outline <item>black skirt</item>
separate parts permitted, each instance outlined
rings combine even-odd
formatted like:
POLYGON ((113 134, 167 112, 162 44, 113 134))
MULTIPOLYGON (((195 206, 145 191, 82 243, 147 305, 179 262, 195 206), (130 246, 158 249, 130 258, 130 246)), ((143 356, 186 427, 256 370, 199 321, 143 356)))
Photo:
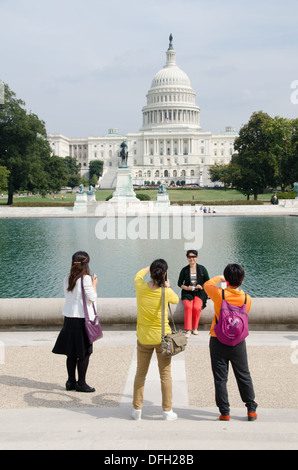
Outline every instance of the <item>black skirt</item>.
POLYGON ((85 329, 85 318, 73 318, 65 317, 63 327, 59 334, 52 352, 56 354, 63 354, 69 357, 74 358, 84 359, 88 355, 92 354, 93 350, 93 346, 90 343, 87 335, 85 329))

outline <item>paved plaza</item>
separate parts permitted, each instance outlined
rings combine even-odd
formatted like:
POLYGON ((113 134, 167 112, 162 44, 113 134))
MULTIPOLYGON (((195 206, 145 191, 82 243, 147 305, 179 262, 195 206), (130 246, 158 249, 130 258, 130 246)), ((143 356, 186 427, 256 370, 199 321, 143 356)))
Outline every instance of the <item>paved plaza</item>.
POLYGON ((0 449, 103 449, 110 455, 112 451, 153 450, 177 451, 181 450, 238 449, 298 449, 298 331, 251 331, 247 341, 249 362, 258 404, 258 421, 247 422, 245 407, 240 400, 236 384, 232 372, 229 379, 229 393, 231 408, 231 421, 222 423, 218 419, 219 414, 214 402, 214 390, 208 349, 209 331, 201 331, 197 337, 192 336, 185 352, 172 359, 173 389, 173 408, 178 414, 178 420, 173 422, 162 421, 160 385, 155 354, 150 367, 145 388, 145 396, 142 421, 134 421, 130 419, 133 383, 136 364, 136 343, 135 328, 122 327, 104 327, 104 338, 95 343, 87 376, 88 383, 96 388, 96 392, 91 394, 65 391, 65 357, 52 354, 51 350, 59 330, 48 331, 1 331, 0 397, 0 449))

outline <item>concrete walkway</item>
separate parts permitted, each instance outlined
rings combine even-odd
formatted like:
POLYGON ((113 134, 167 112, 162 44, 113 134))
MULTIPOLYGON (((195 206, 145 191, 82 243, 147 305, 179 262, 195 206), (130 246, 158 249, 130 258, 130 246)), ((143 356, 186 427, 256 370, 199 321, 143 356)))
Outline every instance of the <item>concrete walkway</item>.
MULTIPOLYGON (((157 215, 154 211, 154 201, 143 201, 136 204, 135 203, 124 205, 120 205, 102 201, 103 202, 93 203, 87 207, 79 209, 71 207, 20 207, 0 205, 0 218, 43 218, 60 217, 65 218, 118 216, 119 215, 144 216, 157 215)), ((202 203, 192 207, 188 205, 182 206, 173 205, 166 209, 155 209, 163 215, 170 215, 189 214, 206 217, 229 216, 298 216, 298 201, 294 200, 289 200, 294 202, 287 206, 282 204, 276 205, 267 204, 252 206, 245 205, 215 206, 216 213, 204 213, 201 211, 202 203)))
MULTIPOLYGON (((104 338, 95 344, 89 367, 87 381, 97 389, 92 395, 65 391, 65 357, 50 353, 59 331, 0 331, 0 424, 0 449, 102 449, 107 457, 118 456, 116 451, 125 450, 127 455, 133 455, 133 450, 170 451, 187 450, 189 455, 195 455, 193 451, 203 449, 270 449, 275 450, 298 449, 298 331, 263 332, 252 331, 247 340, 250 368, 256 392, 256 400, 259 404, 257 422, 247 422, 246 409, 240 399, 232 372, 229 379, 229 393, 231 408, 231 421, 222 423, 218 419, 219 414, 214 402, 214 392, 208 349, 209 335, 208 331, 201 331, 198 337, 191 336, 186 352, 173 358, 172 367, 174 403, 173 408, 178 414, 178 420, 173 422, 162 421, 160 385, 155 355, 151 363, 146 383, 142 421, 131 421, 132 387, 136 363, 135 345, 136 339, 134 330, 123 327, 122 329, 105 329, 104 338)), ((146 452, 143 459, 149 458, 146 452)))

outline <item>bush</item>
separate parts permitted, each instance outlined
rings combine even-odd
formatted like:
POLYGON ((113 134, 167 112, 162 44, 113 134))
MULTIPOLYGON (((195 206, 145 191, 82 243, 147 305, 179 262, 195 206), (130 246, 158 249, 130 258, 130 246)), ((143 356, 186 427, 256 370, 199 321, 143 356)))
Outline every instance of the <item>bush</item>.
POLYGON ((223 201, 225 200, 203 201, 191 201, 179 200, 177 201, 171 201, 171 204, 176 205, 174 204, 181 205, 201 205, 205 206, 232 205, 264 205, 263 201, 257 200, 229 200, 223 201))
POLYGON ((40 202, 25 202, 17 201, 12 204, 11 207, 73 207, 75 203, 71 202, 52 202, 48 201, 40 202))
MULTIPOLYGON (((144 194, 140 193, 141 194, 136 194, 136 197, 141 201, 150 201, 151 199, 149 195, 148 194, 144 194)), ((105 201, 109 201, 113 196, 114 195, 109 195, 105 200, 105 201)))
POLYGON ((136 194, 136 197, 141 201, 150 201, 151 199, 149 195, 148 194, 144 194, 140 193, 141 194, 136 194))
MULTIPOLYGON (((281 199, 295 199, 296 195, 296 193, 295 191, 291 191, 289 192, 277 193, 276 195, 278 200, 281 199)), ((272 195, 271 200, 272 205, 274 202, 274 195, 272 195)))

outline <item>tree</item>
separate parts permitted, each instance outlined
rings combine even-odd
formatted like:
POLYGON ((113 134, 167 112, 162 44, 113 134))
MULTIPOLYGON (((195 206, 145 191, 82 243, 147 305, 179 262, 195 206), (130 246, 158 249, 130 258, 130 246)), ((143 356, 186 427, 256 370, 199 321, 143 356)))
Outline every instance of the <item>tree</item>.
POLYGON ((264 188, 280 186, 283 192, 286 186, 291 185, 298 179, 298 119, 292 120, 279 117, 272 118, 267 114, 260 111, 252 115, 248 123, 242 127, 236 140, 234 145, 235 149, 239 153, 234 154, 231 161, 228 165, 222 165, 218 164, 211 166, 209 171, 212 182, 219 181, 223 183, 227 186, 232 186, 247 196, 248 200, 252 193, 257 200, 257 195, 263 192, 264 188))
POLYGON ((89 182, 92 186, 96 186, 98 182, 98 176, 95 174, 94 173, 91 179, 89 177, 89 182))
POLYGON ((272 125, 272 118, 267 114, 260 111, 252 115, 248 123, 241 128, 238 136, 235 140, 234 148, 238 153, 234 159, 234 163, 237 164, 240 172, 238 182, 236 182, 235 187, 246 194, 248 190, 254 195, 254 199, 257 199, 258 194, 263 193, 264 188, 275 185, 275 169, 273 160, 270 158, 271 138, 267 131, 268 126, 272 125))
POLYGON ((97 180, 98 182, 98 178, 102 175, 103 167, 103 161, 98 160, 94 160, 90 162, 89 167, 89 181, 91 182, 92 179, 95 174, 97 176, 97 180))
POLYGON ((76 158, 68 156, 64 158, 63 159, 63 160, 65 168, 65 185, 71 187, 72 189, 80 184, 81 180, 80 174, 80 170, 81 166, 76 162, 76 158))
POLYGON ((287 119, 277 116, 273 120, 271 125, 266 130, 271 140, 270 158, 271 158, 274 164, 275 172, 275 186, 280 186, 282 191, 284 191, 286 187, 293 184, 297 180, 298 174, 297 168, 298 160, 297 142, 298 134, 298 119, 295 120, 287 119))
POLYGON ((232 169, 230 164, 223 164, 217 163, 215 164, 209 168, 209 172, 210 178, 212 182, 216 182, 219 181, 224 184, 225 187, 230 187, 233 183, 233 179, 231 169, 232 169))
POLYGON ((291 154, 288 159, 288 170, 291 174, 291 181, 292 185, 293 183, 298 181, 298 118, 293 120, 292 121, 292 127, 291 138, 292 150, 291 154))
POLYGON ((66 180, 64 160, 63 158, 54 155, 44 160, 44 168, 47 175, 46 186, 47 190, 60 191, 62 186, 65 185, 66 180))
POLYGON ((241 166, 238 162, 238 155, 236 154, 232 156, 232 161, 228 164, 216 164, 209 168, 209 172, 211 181, 214 182, 219 181, 224 184, 225 188, 232 188, 232 187, 236 189, 246 196, 248 200, 253 193, 253 189, 251 187, 251 177, 249 172, 243 172, 241 166))
POLYGON ((80 175, 72 174, 74 175, 69 175, 67 179, 67 186, 71 187, 72 189, 77 186, 79 186, 81 179, 80 175))
POLYGON ((75 157, 72 157, 68 156, 63 159, 65 166, 67 176, 68 175, 78 175, 80 171, 80 164, 78 164, 75 157))
POLYGON ((9 172, 8 183, 8 204, 12 204, 13 200, 13 195, 16 191, 34 186, 40 186, 39 179, 45 181, 46 176, 44 172, 43 162, 50 157, 50 147, 46 139, 46 131, 44 122, 40 120, 35 114, 27 113, 24 108, 25 104, 22 100, 16 98, 15 92, 14 94, 5 83, 4 88, 5 103, 0 106, 0 164, 6 167, 9 172), (40 155, 41 148, 43 153, 43 160, 41 160, 40 155))
POLYGON ((8 171, 6 167, 2 166, 0 166, 0 190, 1 192, 6 189, 7 189, 8 185, 8 180, 10 172, 8 171))

